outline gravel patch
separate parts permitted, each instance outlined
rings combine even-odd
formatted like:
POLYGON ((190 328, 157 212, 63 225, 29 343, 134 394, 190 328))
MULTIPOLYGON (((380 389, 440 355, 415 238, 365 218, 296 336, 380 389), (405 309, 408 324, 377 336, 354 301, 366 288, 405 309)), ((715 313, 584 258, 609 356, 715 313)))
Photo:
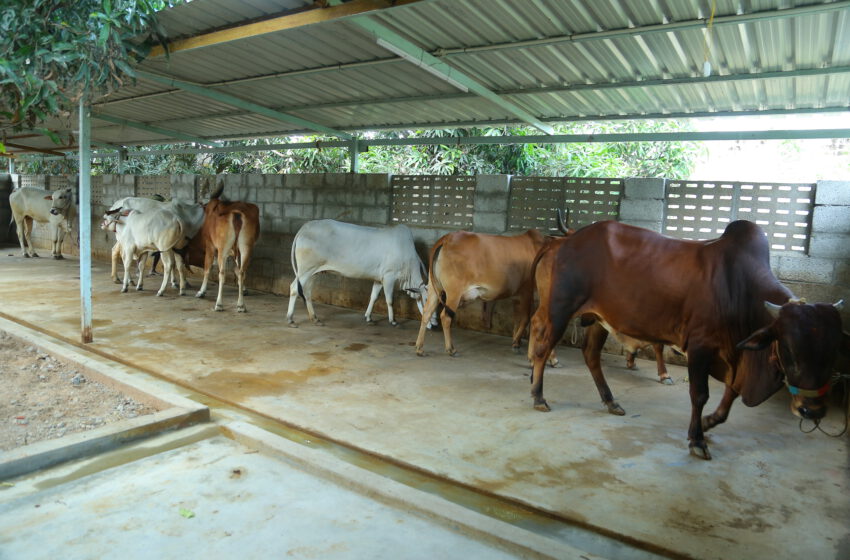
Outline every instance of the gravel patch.
POLYGON ((0 450, 4 451, 37 442, 97 428, 113 422, 153 413, 158 410, 88 378, 73 366, 41 351, 0 330, 0 450))

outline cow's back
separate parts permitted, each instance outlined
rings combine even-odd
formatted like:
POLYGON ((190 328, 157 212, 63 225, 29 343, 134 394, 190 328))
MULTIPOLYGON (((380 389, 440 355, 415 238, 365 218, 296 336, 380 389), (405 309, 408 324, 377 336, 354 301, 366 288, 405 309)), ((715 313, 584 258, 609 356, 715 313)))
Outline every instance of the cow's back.
POLYGON ((20 216, 28 216, 32 217, 38 221, 45 221, 49 215, 50 203, 48 197, 52 195, 51 191, 40 189, 33 187, 23 187, 18 189, 13 190, 9 197, 10 205, 14 214, 20 216))
POLYGON ((776 299, 789 292, 780 285, 770 271, 767 243, 760 229, 748 222, 734 222, 724 235, 714 241, 702 242, 673 239, 651 231, 615 222, 600 222, 580 230, 558 247, 557 269, 552 275, 560 297, 576 297, 582 300, 578 313, 593 313, 602 318, 618 331, 632 337, 675 344, 687 350, 688 338, 695 336, 714 337, 721 332, 723 347, 736 343, 749 333, 752 325, 766 320, 763 310, 763 301, 776 299))
POLYGON ((294 242, 296 259, 299 269, 303 269, 306 265, 321 271, 333 271, 345 275, 379 280, 388 269, 395 269, 401 265, 407 267, 415 265, 418 270, 418 257, 415 251, 412 234, 408 228, 402 224, 385 228, 362 226, 331 220, 317 220, 305 223, 297 234, 294 242))
POLYGON ((435 274, 442 284, 460 280, 467 285, 487 287, 486 299, 498 299, 516 294, 519 290, 531 280, 532 263, 537 252, 544 242, 544 237, 536 231, 528 232, 515 236, 505 236, 457 231, 443 236, 435 245, 435 250, 439 248, 435 262, 431 263, 435 274))

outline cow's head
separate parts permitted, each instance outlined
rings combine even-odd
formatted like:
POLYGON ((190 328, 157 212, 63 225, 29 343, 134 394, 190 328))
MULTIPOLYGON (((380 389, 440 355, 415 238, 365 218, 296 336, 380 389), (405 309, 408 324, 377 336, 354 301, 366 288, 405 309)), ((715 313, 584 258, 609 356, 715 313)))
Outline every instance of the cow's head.
POLYGON ((850 336, 843 332, 839 310, 843 305, 843 301, 833 304, 807 304, 801 301, 793 301, 780 306, 765 301, 767 309, 775 319, 770 325, 758 330, 737 345, 740 350, 760 350, 771 347, 771 362, 784 377, 784 381, 792 395, 791 410, 794 415, 807 419, 818 420, 825 416, 827 409, 826 395, 829 389, 834 363, 839 352, 850 350, 850 336))
POLYGON ((51 195, 46 196, 45 199, 52 201, 50 210, 50 214, 55 215, 65 214, 67 209, 73 204, 73 192, 70 186, 65 188, 57 190, 51 195))
POLYGON ((129 210, 125 211, 121 206, 117 208, 111 209, 106 211, 103 216, 103 220, 101 224, 101 229, 103 230, 115 232, 117 231, 117 226, 120 222, 121 217, 125 217, 129 214, 129 210))

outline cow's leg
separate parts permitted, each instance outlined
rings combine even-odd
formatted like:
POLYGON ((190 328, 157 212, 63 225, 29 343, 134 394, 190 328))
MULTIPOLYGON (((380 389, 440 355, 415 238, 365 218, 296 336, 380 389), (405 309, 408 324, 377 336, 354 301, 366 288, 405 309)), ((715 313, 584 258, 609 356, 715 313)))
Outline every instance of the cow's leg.
POLYGON ((298 287, 299 281, 297 275, 291 284, 290 289, 288 306, 287 315, 287 321, 290 327, 296 328, 298 326, 294 321, 294 310, 296 302, 298 295, 298 287))
POLYGON ((61 252, 61 247, 65 232, 63 228, 58 224, 50 224, 49 229, 51 234, 52 248, 52 257, 57 260, 65 259, 64 258, 61 252))
MULTIPOLYGON (((168 285, 170 276, 172 272, 174 262, 173 251, 169 250, 161 251, 161 259, 164 269, 162 283, 156 295, 160 297, 163 296, 168 285)), ((139 282, 141 285, 143 274, 143 270, 141 265, 139 269, 140 274, 139 278, 139 282)))
POLYGON ((457 352, 453 344, 451 333, 451 326, 460 303, 461 296, 453 294, 450 298, 447 291, 443 310, 441 314, 441 320, 444 336, 445 350, 450 356, 454 356, 457 352))
POLYGON ((28 216, 24 216, 24 222, 23 226, 24 244, 26 245, 28 254, 27 256, 35 258, 39 257, 35 250, 31 240, 31 232, 34 226, 34 222, 32 218, 28 216))
POLYGON ((422 316, 419 331, 415 345, 415 351, 418 356, 424 356, 424 342, 426 330, 431 319, 439 304, 439 296, 434 286, 435 282, 432 281, 428 286, 425 304, 422 311, 422 316))
POLYGON ((111 254, 111 278, 113 281, 113 283, 119 284, 123 283, 119 279, 117 273, 117 264, 121 254, 121 247, 120 243, 116 242, 113 246, 111 254))
POLYGON ((225 252, 221 249, 219 249, 218 254, 219 271, 218 278, 218 286, 217 297, 214 309, 216 311, 223 311, 223 290, 226 278, 226 274, 227 252, 225 252))
POLYGON ((235 263, 235 273, 237 281, 238 296, 237 297, 237 312, 246 312, 247 310, 244 303, 244 286, 245 270, 238 259, 235 263))
POLYGON ((156 268, 162 257, 160 251, 155 251, 152 256, 152 263, 148 275, 152 277, 157 275, 156 268))
POLYGON ((703 431, 706 431, 726 421, 732 405, 739 395, 737 392, 727 385, 725 388, 724 394, 716 410, 710 415, 703 416, 701 422, 703 431))
POLYGON ((20 217, 15 214, 14 218, 16 226, 16 230, 18 237, 21 249, 21 257, 29 258, 30 256, 27 250, 26 238, 25 233, 26 221, 26 217, 20 217))
POLYGON ((533 293, 520 293, 515 305, 514 322, 514 330, 512 340, 512 347, 514 352, 518 354, 522 338, 528 325, 531 315, 533 300, 533 293))
POLYGON ((543 379, 546 362, 557 342, 562 338, 569 320, 561 320, 556 317, 550 317, 548 310, 543 308, 543 303, 531 319, 531 325, 529 339, 528 357, 532 364, 531 386, 531 393, 533 400, 533 406, 536 410, 547 412, 551 409, 543 396, 543 379))
POLYGON ((137 271, 136 290, 139 291, 143 290, 144 272, 149 254, 147 251, 139 255, 137 267, 137 271))
POLYGON ((209 276, 214 256, 214 247, 209 245, 205 248, 204 267, 204 274, 201 286, 196 294, 195 298, 203 298, 206 294, 209 276))
POLYGON ((132 248, 121 246, 121 254, 124 271, 123 283, 121 291, 122 293, 126 293, 128 290, 130 279, 130 268, 132 261, 133 253, 132 248))
POLYGON ((374 324, 371 317, 372 310, 375 303, 378 297, 383 286, 381 282, 377 281, 373 283, 373 284, 369 303, 366 310, 365 314, 365 318, 366 322, 370 324, 374 324))
POLYGON ((322 326, 323 324, 316 314, 312 300, 312 289, 314 284, 315 276, 310 276, 302 285, 302 289, 304 296, 308 314, 309 317, 312 322, 317 325, 322 326))
POLYGON ((393 303, 394 287, 397 279, 393 276, 387 276, 382 279, 383 287, 389 322, 392 326, 399 326, 394 317, 393 303))
POLYGON ((657 372, 660 383, 667 385, 673 385, 674 383, 672 377, 668 374, 664 360, 663 354, 664 348, 664 344, 656 343, 652 345, 656 358, 657 372))
MULTIPOLYGON (((186 282, 184 274, 184 263, 183 256, 175 251, 172 251, 172 255, 175 261, 175 268, 176 268, 179 281, 178 286, 178 294, 182 297, 185 293, 186 282)), ((175 272, 172 268, 172 274, 175 272)))
POLYGON ((587 330, 583 350, 583 356, 592 376, 603 403, 611 414, 623 415, 626 413, 619 404, 615 401, 611 391, 604 377, 601 366, 601 352, 608 335, 608 331, 597 321, 592 324, 587 330))
POLYGON ((237 312, 248 312, 244 303, 244 297, 246 290, 245 282, 247 275, 247 270, 250 263, 253 246, 243 237, 244 229, 237 240, 238 250, 235 260, 236 264, 236 272, 238 289, 237 308, 237 312))
POLYGON ((708 379, 712 363, 715 358, 714 352, 704 347, 689 348, 688 357, 689 390, 692 407, 692 413, 688 433, 690 454, 709 461, 711 456, 705 439, 702 424, 702 411, 709 398, 708 379))

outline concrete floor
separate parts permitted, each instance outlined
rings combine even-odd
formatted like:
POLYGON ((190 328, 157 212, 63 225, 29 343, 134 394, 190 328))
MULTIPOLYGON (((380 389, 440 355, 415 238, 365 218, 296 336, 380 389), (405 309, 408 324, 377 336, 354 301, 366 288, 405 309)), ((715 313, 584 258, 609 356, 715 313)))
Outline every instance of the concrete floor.
MULTIPOLYGON (((850 464, 848 439, 801 433, 783 392, 754 410, 737 403, 727 424, 710 433, 713 461, 704 462, 687 455, 686 431, 690 409, 684 369, 671 366, 675 387, 656 383, 653 363, 641 360, 639 372, 624 370, 622 357, 605 356, 609 384, 627 414, 620 418, 605 413, 578 352, 566 349, 560 355, 566 367, 546 370, 545 394, 553 411, 547 414, 532 410, 526 359, 511 352, 508 338, 463 331, 456 332, 457 358, 441 354, 441 335, 430 332, 425 344, 430 356, 419 358, 412 352, 418 324, 366 326, 359 312, 319 305, 324 327, 308 324, 302 303, 295 307, 300 329, 285 326, 286 297, 255 294, 246 297, 247 314, 235 314, 235 290, 226 290, 225 313, 212 312, 212 301, 176 296, 174 290, 157 299, 153 281, 143 293, 119 294, 119 286, 109 283, 107 265, 97 262, 94 271, 94 342, 89 348, 224 402, 370 453, 362 460, 406 465, 485 492, 612 538, 666 555, 699 558, 846 558, 850 553, 850 464)), ((25 260, 4 249, 0 258, 0 313, 24 320, 53 335, 79 341, 78 261, 25 260)), ((606 543, 573 543, 603 556, 619 557, 606 543)), ((717 404, 723 388, 714 383, 709 408, 717 404)), ((835 410, 826 423, 837 427, 841 413, 835 410)))

